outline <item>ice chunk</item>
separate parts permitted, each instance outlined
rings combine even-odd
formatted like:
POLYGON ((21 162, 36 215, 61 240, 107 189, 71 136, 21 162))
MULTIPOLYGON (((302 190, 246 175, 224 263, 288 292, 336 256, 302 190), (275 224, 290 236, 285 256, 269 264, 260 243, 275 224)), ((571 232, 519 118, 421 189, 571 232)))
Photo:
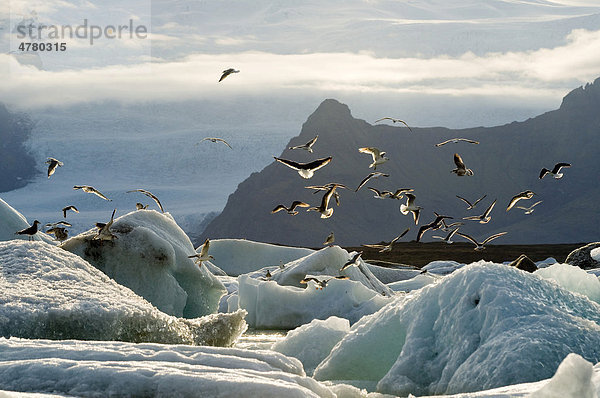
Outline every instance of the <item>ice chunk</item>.
POLYGON ((534 274, 553 281, 569 291, 582 294, 586 296, 591 300, 600 303, 600 280, 595 276, 576 266, 557 263, 548 267, 535 271, 534 274))
POLYGON ((537 276, 503 265, 479 262, 457 270, 437 283, 396 299, 377 312, 360 320, 315 370, 314 377, 319 380, 363 380, 365 387, 375 381, 379 392, 400 395, 448 394, 475 391, 548 378, 567 354, 574 352, 595 364, 600 358, 600 306, 587 298, 570 292, 537 276))
POLYGON ((311 281, 305 288, 299 288, 292 286, 283 286, 273 281, 266 281, 252 278, 248 275, 242 275, 238 277, 239 287, 239 307, 249 311, 246 320, 250 327, 268 329, 291 329, 310 322, 314 319, 325 319, 333 315, 347 319, 352 323, 358 321, 362 316, 375 312, 389 302, 390 298, 379 294, 356 281, 333 279, 322 289, 317 289, 315 283, 311 281))
POLYGON ((348 320, 334 316, 322 320, 314 319, 311 323, 303 325, 293 330, 289 331, 285 339, 275 343, 271 348, 274 351, 279 352, 285 355, 295 357, 301 361, 307 374, 311 375, 318 364, 328 355, 331 350, 350 330, 350 325, 348 320))
POLYGON ((229 275, 234 276, 252 272, 268 266, 273 266, 287 263, 307 255, 313 252, 311 249, 281 246, 239 239, 216 239, 210 241, 210 247, 209 254, 214 257, 213 263, 229 275))
POLYGON ((382 283, 389 284, 394 282, 408 280, 413 278, 420 274, 421 270, 414 268, 406 266, 407 267, 384 267, 370 264, 366 263, 368 267, 371 271, 382 283))
POLYGON ((376 278, 364 261, 360 259, 358 266, 351 266, 342 271, 340 269, 355 253, 349 253, 338 246, 333 246, 319 250, 285 265, 284 269, 279 269, 272 273, 274 280, 281 285, 303 287, 299 282, 308 275, 324 275, 333 276, 344 275, 355 281, 361 282, 364 286, 381 294, 387 296, 393 295, 393 291, 376 278))
POLYGON ((254 351, 230 348, 180 346, 182 345, 138 344, 114 342, 63 341, 56 342, 0 338, 0 390, 44 392, 72 396, 107 396, 140 397, 174 396, 181 397, 216 396, 239 397, 316 397, 335 398, 335 394, 322 384, 306 376, 299 361, 270 351, 254 351))
POLYGON ((538 269, 543 268, 545 268, 549 266, 557 263, 557 261, 556 259, 552 257, 549 257, 544 260, 536 262, 535 264, 538 269))
POLYGON ((127 214, 115 220, 111 230, 117 237, 111 241, 104 241, 93 239, 96 234, 96 229, 81 234, 64 242, 63 248, 79 255, 122 285, 126 286, 149 301, 162 311, 171 315, 193 318, 216 312, 220 298, 226 293, 225 287, 206 267, 197 265, 188 256, 196 253, 190 240, 168 213, 163 214, 153 210, 139 210, 127 214))
POLYGON ((595 248, 590 251, 590 255, 595 261, 600 262, 600 247, 596 248, 595 248))
POLYGON ((421 269, 437 275, 447 275, 465 266, 465 264, 450 260, 437 260, 429 263, 423 267, 421 269))
POLYGON ((388 284, 389 288, 396 292, 409 292, 415 290, 421 289, 423 287, 435 282, 441 278, 441 277, 431 273, 427 273, 423 274, 419 274, 413 278, 406 280, 402 280, 388 284))
POLYGON ((593 365, 578 355, 571 352, 562 362, 559 366, 554 376, 539 390, 531 394, 529 398, 563 398, 567 397, 588 398, 597 398, 596 387, 592 381, 593 369, 593 365))
POLYGON ((232 345, 246 327, 244 320, 245 311, 228 314, 217 314, 195 319, 176 318, 163 313, 127 288, 120 285, 79 257, 62 249, 42 242, 11 241, 0 243, 0 336, 14 336, 32 339, 58 339, 113 340, 140 342, 156 342, 172 344, 187 344, 232 345))

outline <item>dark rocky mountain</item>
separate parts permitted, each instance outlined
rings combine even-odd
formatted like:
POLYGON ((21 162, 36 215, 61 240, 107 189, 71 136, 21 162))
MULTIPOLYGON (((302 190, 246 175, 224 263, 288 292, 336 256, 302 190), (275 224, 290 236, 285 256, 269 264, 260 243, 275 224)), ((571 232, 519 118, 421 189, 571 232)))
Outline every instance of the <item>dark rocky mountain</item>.
POLYGON ((26 115, 13 113, 8 110, 4 105, 0 104, 0 192, 6 192, 24 186, 37 172, 33 157, 28 153, 25 143, 31 132, 33 125, 31 121, 26 115))
MULTIPOLYGON (((349 107, 332 99, 325 100, 303 125, 300 135, 291 139, 288 146, 304 144, 319 133, 313 154, 300 150, 284 150, 280 157, 302 162, 332 155, 334 160, 309 179, 302 179, 295 171, 276 161, 243 181, 229 198, 224 211, 208 225, 201 238, 242 238, 289 245, 320 246, 327 235, 334 230, 337 244, 348 245, 389 241, 410 225, 411 230, 403 240, 415 239, 418 227, 433 220, 434 211, 459 218, 482 213, 493 200, 498 199, 489 224, 466 221, 461 231, 481 240, 494 233, 509 231, 493 243, 568 243, 600 240, 600 159, 599 155, 600 121, 600 78, 593 83, 576 89, 565 96, 560 108, 527 120, 490 128, 483 127, 455 130, 444 128, 412 128, 412 134, 406 127, 381 124, 374 125, 352 117, 349 107), (371 156, 357 152, 363 146, 373 146, 385 151, 390 160, 377 169, 391 176, 372 180, 358 192, 340 189, 341 207, 333 205, 334 213, 330 219, 320 219, 319 213, 302 211, 296 216, 269 213, 278 203, 288 205, 295 199, 317 206, 323 193, 314 194, 304 186, 340 182, 354 188, 370 171, 371 156), (411 215, 403 216, 398 207, 407 200, 376 200, 366 186, 390 190, 405 187, 415 188, 416 204, 423 207, 419 226, 414 226, 411 215), (536 194, 532 200, 519 201, 519 205, 529 206, 539 200, 543 201, 530 216, 516 208, 505 212, 511 197, 524 190, 533 190, 536 194), (558 162, 571 162, 573 167, 564 170, 563 179, 537 178, 542 167, 551 168, 558 162), (454 168, 453 155, 456 151, 461 155, 467 167, 475 171, 472 177, 459 177, 449 171, 454 168), (482 144, 450 143, 437 148, 434 144, 455 137, 465 137, 477 140, 482 144), (470 212, 455 194, 473 200, 484 194, 488 196, 470 212)), ((399 112, 394 116, 410 121, 410 116, 399 112)), ((429 241, 433 233, 427 232, 422 240, 429 241)))

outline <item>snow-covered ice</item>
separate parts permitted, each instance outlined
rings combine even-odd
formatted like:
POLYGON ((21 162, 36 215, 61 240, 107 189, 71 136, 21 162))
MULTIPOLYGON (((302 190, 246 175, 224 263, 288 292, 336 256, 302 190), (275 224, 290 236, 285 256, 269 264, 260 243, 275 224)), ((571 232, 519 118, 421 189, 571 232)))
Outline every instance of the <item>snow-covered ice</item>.
POLYGON ((228 348, 151 344, 136 344, 115 342, 59 341, 10 339, 0 338, 0 390, 33 392, 60 393, 71 396, 163 396, 196 397, 200 395, 208 397, 225 396, 272 397, 336 397, 327 387, 306 376, 299 361, 271 351, 256 351, 228 348))
POLYGON ((311 249, 281 246, 241 239, 216 239, 210 241, 210 247, 209 254, 215 258, 211 262, 231 276, 237 276, 242 274, 249 273, 270 266, 278 266, 308 255, 315 252, 311 249))
POLYGON ((439 282, 397 299, 377 312, 360 320, 317 368, 314 375, 317 380, 353 380, 366 386, 376 384, 378 392, 396 394, 448 394, 473 391, 539 380, 550 377, 563 359, 572 351, 595 364, 600 358, 600 306, 586 297, 565 290, 554 283, 511 267, 481 261, 458 270, 439 282))
POLYGON ((317 319, 307 324, 301 326, 288 332, 286 338, 273 344, 271 350, 299 359, 302 363, 307 374, 311 375, 318 364, 328 355, 331 350, 350 330, 350 324, 346 319, 333 316, 324 320, 317 319))
MULTIPOLYGON (((16 235, 16 232, 27 228, 31 225, 23 215, 3 200, 0 197, 0 241, 6 241, 16 239, 27 240, 31 239, 26 235, 16 235)), ((50 243, 52 240, 48 235, 41 233, 37 233, 31 237, 37 241, 43 240, 50 243)), ((41 224, 39 228, 41 231, 41 224)))
POLYGON ((440 277, 434 274, 430 273, 423 274, 417 274, 414 278, 406 280, 402 280, 395 282, 389 283, 388 286, 389 287, 396 292, 409 292, 415 290, 421 289, 423 287, 440 280, 440 277))
POLYGON ((600 247, 596 248, 595 248, 590 251, 590 256, 596 261, 600 262, 600 247))
POLYGON ((579 355, 571 353, 561 362, 553 378, 541 388, 530 395, 530 398, 562 398, 566 397, 589 398, 597 398, 597 394, 596 387, 591 379, 594 373, 593 364, 587 361, 579 355))
POLYGON ((178 318, 165 314, 127 288, 117 283, 76 255, 46 243, 15 240, 0 243, 0 336, 13 336, 34 339, 114 340, 138 342, 153 342, 171 344, 203 344, 227 346, 233 344, 246 327, 244 320, 245 311, 228 314, 217 314, 195 319, 178 318))
POLYGON ((391 299, 367 288, 359 282, 348 280, 331 279, 323 289, 318 289, 312 280, 306 287, 300 288, 293 286, 283 286, 274 281, 265 281, 253 278, 248 275, 242 275, 238 277, 239 287, 239 308, 247 311, 246 321, 250 327, 266 329, 291 329, 310 322, 314 319, 325 319, 333 315, 348 319, 352 323, 357 322, 362 316, 373 313, 388 303, 391 299))
POLYGON ((128 287, 167 314, 181 317, 194 318, 216 312, 220 298, 226 293, 225 286, 205 267, 199 267, 188 256, 196 253, 189 238, 168 213, 163 214, 154 210, 138 210, 115 219, 111 230, 117 237, 111 241, 102 241, 93 239, 98 229, 90 230, 64 242, 62 248, 79 255, 119 283, 128 287))

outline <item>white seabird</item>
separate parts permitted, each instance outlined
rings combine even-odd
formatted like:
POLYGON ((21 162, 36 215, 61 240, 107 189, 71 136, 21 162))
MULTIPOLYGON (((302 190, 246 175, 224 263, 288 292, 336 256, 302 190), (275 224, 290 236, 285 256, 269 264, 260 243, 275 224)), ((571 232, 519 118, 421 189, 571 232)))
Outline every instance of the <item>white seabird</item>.
POLYGON ((479 223, 484 224, 488 223, 491 219, 490 213, 495 205, 497 200, 493 200, 495 201, 486 209, 484 213, 478 216, 473 216, 463 217, 463 219, 468 220, 472 220, 479 221, 479 223))
POLYGON ((562 168, 566 168, 571 167, 571 163, 567 163, 561 162, 562 163, 558 163, 553 167, 552 171, 545 168, 542 168, 541 173, 540 171, 539 179, 542 179, 545 175, 550 174, 556 179, 559 179, 563 177, 563 174, 559 172, 562 168))
POLYGON ((467 210, 470 210, 474 208, 480 201, 484 199, 487 195, 484 195, 476 200, 476 201, 472 203, 466 199, 460 196, 456 195, 456 197, 463 201, 468 205, 467 210))
POLYGON ((275 160, 293 169, 297 170, 300 176, 306 179, 311 178, 314 174, 315 171, 325 166, 331 162, 332 158, 330 155, 330 157, 318 159, 314 161, 305 163, 301 163, 288 160, 280 158, 274 157, 275 160))
POLYGON ((224 79, 231 74, 235 73, 239 73, 241 71, 237 70, 233 69, 234 68, 230 68, 223 71, 221 76, 219 80, 220 83, 224 79))
POLYGON ((48 164, 47 177, 50 178, 50 176, 54 174, 57 167, 60 167, 64 165, 63 162, 51 157, 49 157, 45 163, 48 164))
POLYGON ((364 147, 357 149, 362 153, 367 153, 371 155, 373 160, 373 161, 369 167, 370 168, 374 168, 372 169, 376 170, 377 166, 382 164, 388 161, 390 159, 384 156, 387 152, 381 151, 378 148, 372 147, 364 147))
POLYGON ((473 238, 466 234, 465 234, 458 232, 456 233, 472 242, 476 246, 474 250, 478 251, 483 250, 485 249, 484 245, 493 240, 497 238, 506 234, 508 232, 503 232, 495 234, 485 239, 483 242, 479 243, 473 238))
POLYGON ((397 241, 409 232, 410 228, 408 228, 396 237, 393 240, 386 244, 363 244, 362 246, 376 249, 380 249, 379 251, 380 253, 387 252, 391 251, 395 242, 397 241))
POLYGON ((458 153, 454 153, 454 162, 456 166, 456 168, 450 171, 456 174, 458 176, 470 176, 474 175, 473 171, 470 169, 466 168, 466 167, 462 159, 458 153))
POLYGON ((320 206, 316 207, 311 207, 306 210, 309 211, 316 211, 321 214, 320 218, 330 218, 334 211, 333 208, 328 208, 329 201, 334 194, 337 186, 332 186, 324 195, 321 202, 320 206))
POLYGON ((404 121, 400 119, 396 119, 391 117, 384 117, 382 118, 377 120, 373 123, 377 123, 384 120, 389 120, 393 122, 394 124, 396 123, 400 123, 404 124, 412 133, 412 130, 408 124, 404 121))
POLYGON ((453 138, 436 144, 436 145, 434 146, 439 147, 451 142, 453 143, 457 143, 460 141, 461 141, 473 144, 479 144, 479 142, 474 140, 463 138, 453 138))
POLYGON ((65 219, 67 216, 67 211, 71 210, 72 211, 76 213, 79 213, 78 209, 74 206, 72 205, 70 205, 63 208, 62 209, 63 215, 65 219))
POLYGON ((335 240, 335 236, 333 230, 327 237, 325 241, 324 240, 323 245, 332 245, 335 240))
POLYGON ((526 190, 514 196, 509 203, 509 204, 506 210, 508 212, 514 205, 515 207, 516 202, 522 199, 530 199, 536 194, 532 191, 528 190, 526 190))
POLYGON ((357 253, 352 257, 340 268, 340 272, 351 266, 358 266, 359 262, 360 259, 363 253, 362 251, 361 251, 357 253))
POLYGON ((412 212, 415 223, 415 225, 418 224, 419 217, 420 211, 423 208, 415 205, 414 202, 416 198, 413 193, 406 193, 407 200, 407 204, 401 204, 400 207, 400 212, 404 215, 409 214, 407 213, 412 212))
POLYGON ((362 187, 372 178, 377 178, 381 176, 384 177, 389 177, 389 174, 384 173, 380 172, 372 172, 366 176, 360 183, 356 189, 355 192, 357 192, 362 187))
POLYGON ((534 211, 534 207, 541 203, 542 203, 542 201, 538 201, 531 206, 530 207, 514 206, 517 208, 524 210, 524 214, 528 215, 532 213, 534 211))
POLYGON ((282 210, 284 210, 289 214, 293 216, 298 214, 298 211, 295 211, 296 207, 309 207, 310 205, 304 202, 300 201, 293 201, 289 208, 284 205, 281 204, 275 207, 271 212, 271 214, 277 213, 278 212, 282 210))
POLYGON ((96 189, 94 187, 85 185, 76 185, 72 188, 76 190, 80 189, 87 193, 92 193, 103 199, 108 201, 112 201, 112 200, 108 198, 96 189))
POLYGON ((203 262, 210 260, 215 258, 211 255, 208 255, 208 254, 210 243, 209 239, 207 238, 201 247, 200 253, 197 253, 193 255, 188 256, 188 258, 193 258, 196 263, 200 267, 201 267, 203 262))
POLYGON ((459 230, 460 227, 457 227, 453 229, 444 237, 439 236, 435 235, 431 236, 434 238, 440 239, 448 244, 452 244, 453 242, 451 239, 455 233, 459 230))
POLYGON ((319 136, 317 134, 315 137, 305 144, 304 145, 294 146, 289 147, 288 149, 293 150, 298 149, 302 149, 306 150, 311 153, 313 153, 313 151, 312 147, 315 143, 317 140, 319 136))

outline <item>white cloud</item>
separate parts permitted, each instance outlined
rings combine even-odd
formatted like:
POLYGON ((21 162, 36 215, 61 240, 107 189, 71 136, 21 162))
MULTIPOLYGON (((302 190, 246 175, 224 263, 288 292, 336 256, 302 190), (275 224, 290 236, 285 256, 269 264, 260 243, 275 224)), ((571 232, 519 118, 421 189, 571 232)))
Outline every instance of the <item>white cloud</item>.
POLYGON ((600 31, 575 30, 567 37, 564 45, 554 48, 523 52, 492 53, 482 56, 466 53, 459 57, 411 58, 377 58, 367 53, 320 53, 284 55, 261 52, 249 52, 233 54, 194 54, 180 61, 142 63, 83 70, 43 71, 20 65, 6 55, 0 56, 0 65, 4 64, 11 78, 0 80, 0 95, 4 101, 20 106, 39 106, 99 100, 133 101, 190 99, 224 97, 250 93, 285 92, 289 95, 306 90, 331 95, 337 92, 384 92, 391 93, 416 92, 424 94, 497 96, 502 95, 534 98, 549 95, 560 95, 577 84, 588 82, 600 75, 600 31), (230 67, 241 69, 240 74, 230 76, 223 83, 217 83, 221 71, 230 67))

